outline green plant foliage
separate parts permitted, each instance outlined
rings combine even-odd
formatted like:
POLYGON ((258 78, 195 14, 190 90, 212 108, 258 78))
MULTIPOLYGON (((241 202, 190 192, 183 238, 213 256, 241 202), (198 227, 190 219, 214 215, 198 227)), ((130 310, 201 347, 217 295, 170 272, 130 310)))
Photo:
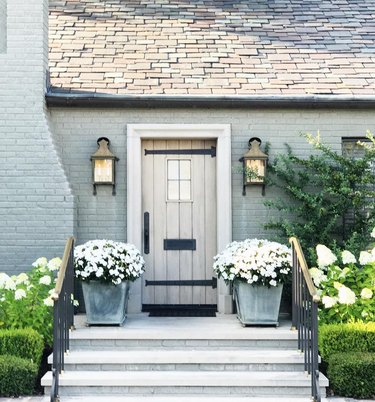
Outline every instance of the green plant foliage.
POLYGON ((17 356, 33 362, 38 366, 39 366, 42 357, 44 346, 43 337, 37 332, 29 327, 24 329, 10 329, 0 330, 0 355, 8 355, 17 356))
POLYGON ((38 370, 37 365, 29 360, 20 358, 21 357, 6 355, 0 355, 0 396, 7 397, 13 396, 28 395, 33 393, 36 381, 38 370))
POLYGON ((43 257, 33 263, 33 267, 30 272, 9 277, 6 273, 0 273, 0 328, 32 328, 42 335, 46 345, 52 345, 53 311, 53 301, 51 297, 55 284, 55 271, 57 271, 61 263, 60 258, 55 258, 49 261, 43 257))
POLYGON ((358 158, 348 155, 341 155, 322 143, 319 134, 315 137, 310 134, 304 135, 315 150, 307 159, 299 158, 288 145, 285 154, 277 155, 273 163, 268 164, 271 177, 269 183, 278 187, 283 194, 280 198, 266 201, 267 206, 278 211, 278 216, 267 223, 265 227, 277 231, 283 239, 295 236, 299 239, 310 263, 314 261, 314 246, 320 242, 334 249, 336 244, 343 245, 353 252, 357 252, 367 246, 366 242, 370 230, 375 226, 375 210, 374 203, 369 201, 375 198, 375 171, 373 167, 375 162, 375 141, 373 135, 368 132, 369 145, 362 144, 363 150, 363 157, 358 158), (344 227, 344 218, 349 212, 352 217, 352 222, 350 226, 344 227))
POLYGON ((375 322, 364 323, 358 322, 357 323, 337 324, 330 324, 319 326, 319 351, 322 358, 330 364, 331 364, 330 358, 334 353, 349 352, 368 352, 375 353, 375 322))
POLYGON ((328 368, 328 373, 330 384, 336 395, 358 398, 373 398, 375 395, 375 353, 353 352, 341 353, 335 354, 330 357, 330 362, 328 368))
POLYGON ((347 250, 344 250, 336 255, 328 248, 323 245, 317 245, 317 258, 318 268, 314 267, 309 270, 311 276, 313 280, 321 299, 319 307, 319 315, 320 323, 340 323, 360 321, 370 322, 375 320, 375 248, 368 251, 362 251, 358 258, 347 250))

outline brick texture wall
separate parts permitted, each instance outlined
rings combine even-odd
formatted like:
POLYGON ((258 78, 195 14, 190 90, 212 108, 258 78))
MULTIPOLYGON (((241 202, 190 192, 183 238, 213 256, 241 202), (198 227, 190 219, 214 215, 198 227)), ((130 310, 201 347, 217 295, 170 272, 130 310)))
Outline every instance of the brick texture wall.
MULTIPOLYGON (((51 108, 50 112, 54 135, 59 139, 62 151, 62 160, 74 193, 77 198, 77 239, 80 243, 93 238, 110 238, 118 240, 126 240, 126 125, 141 123, 181 123, 232 124, 232 166, 239 165, 238 159, 246 152, 249 138, 255 136, 271 144, 270 157, 286 149, 284 143, 289 144, 301 156, 308 155, 312 147, 299 134, 306 131, 314 133, 320 130, 323 140, 337 150, 341 150, 341 137, 350 136, 363 136, 368 128, 375 132, 375 116, 371 111, 329 110, 173 110, 119 110, 60 108, 51 108), (113 198, 110 188, 99 187, 97 196, 92 195, 90 156, 96 149, 96 139, 101 136, 107 136, 111 141, 111 149, 120 160, 117 166, 117 195, 113 198)), ((240 174, 232 173, 233 197, 233 240, 239 240, 249 237, 267 237, 271 234, 263 229, 263 225, 274 213, 263 205, 265 199, 274 197, 278 194, 271 188, 266 188, 266 196, 262 197, 260 187, 247 188, 247 196, 242 196, 242 178, 240 174)))
MULTIPOLYGON (((72 193, 54 145, 45 108, 44 97, 48 47, 47 42, 48 0, 12 0, 7 3, 7 22, 6 53, 0 54, 0 271, 17 272, 27 269, 36 258, 42 256, 50 257, 62 254, 65 240, 74 230, 74 202, 72 193)), ((0 10, 5 1, 0 0, 0 10)))
POLYGON ((4 53, 6 50, 7 30, 7 7, 6 0, 0 0, 0 53, 4 53))

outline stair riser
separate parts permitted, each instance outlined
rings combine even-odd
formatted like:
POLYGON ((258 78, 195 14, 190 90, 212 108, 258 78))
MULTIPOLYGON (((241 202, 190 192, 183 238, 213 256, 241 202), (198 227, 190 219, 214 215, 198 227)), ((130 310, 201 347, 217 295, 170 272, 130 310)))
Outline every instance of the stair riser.
POLYGON ((145 350, 176 349, 189 349, 193 350, 200 349, 204 350, 211 349, 217 350, 218 348, 232 350, 245 349, 273 349, 278 350, 293 349, 297 349, 297 341, 293 340, 119 340, 121 339, 113 340, 109 339, 99 340, 81 340, 75 339, 71 341, 71 350, 118 350, 141 349, 145 350))
POLYGON ((65 364, 65 371, 77 371, 81 370, 86 371, 303 371, 304 367, 303 364, 295 363, 297 364, 283 363, 274 363, 270 364, 65 364))
MULTIPOLYGON (((77 387, 61 386, 60 384, 59 391, 60 396, 69 396, 110 395, 114 396, 119 395, 154 395, 183 396, 192 395, 196 396, 203 395, 214 395, 221 396, 225 395, 242 396, 267 396, 271 397, 290 396, 307 396, 311 394, 311 389, 305 386, 297 387, 244 387, 177 387, 173 386, 169 387, 140 387, 136 386, 132 387, 126 386, 91 387, 83 386, 77 387)), ((45 387, 45 394, 49 395, 50 391, 50 387, 45 387)), ((321 388, 321 394, 323 398, 325 395, 325 389, 321 388)))

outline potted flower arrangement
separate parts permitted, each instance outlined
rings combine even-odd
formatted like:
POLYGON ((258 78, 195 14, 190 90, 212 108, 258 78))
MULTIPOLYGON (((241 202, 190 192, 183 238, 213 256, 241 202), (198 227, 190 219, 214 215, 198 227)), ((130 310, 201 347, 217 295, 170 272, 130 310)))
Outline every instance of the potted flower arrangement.
POLYGON ((232 242, 225 248, 223 252, 214 257, 214 271, 227 283, 233 283, 233 294, 236 304, 238 317, 243 325, 278 325, 278 319, 283 285, 291 271, 291 253, 288 247, 276 242, 256 239, 247 239, 240 242, 232 242))
POLYGON ((131 244, 111 241, 109 240, 92 240, 75 248, 74 253, 75 275, 82 283, 82 288, 86 308, 87 324, 115 324, 122 325, 126 318, 126 311, 129 294, 130 282, 135 281, 144 271, 144 260, 139 251, 131 244))

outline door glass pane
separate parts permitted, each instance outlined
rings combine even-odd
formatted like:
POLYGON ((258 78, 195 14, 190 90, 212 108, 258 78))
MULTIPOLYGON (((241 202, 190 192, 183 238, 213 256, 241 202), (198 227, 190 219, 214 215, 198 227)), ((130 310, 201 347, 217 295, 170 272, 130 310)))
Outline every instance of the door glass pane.
POLYGON ((167 162, 167 200, 172 201, 191 201, 191 160, 181 159, 168 159, 167 162))
POLYGON ((179 181, 168 181, 168 200, 179 200, 179 181))
POLYGON ((191 200, 191 184, 190 180, 185 180, 187 181, 180 181, 180 200, 191 200))
POLYGON ((189 160, 181 160, 180 163, 180 180, 190 180, 191 177, 189 176, 191 175, 190 170, 191 161, 189 160))
POLYGON ((168 169, 167 167, 168 175, 168 180, 178 180, 179 178, 179 161, 177 160, 168 160, 168 169))

